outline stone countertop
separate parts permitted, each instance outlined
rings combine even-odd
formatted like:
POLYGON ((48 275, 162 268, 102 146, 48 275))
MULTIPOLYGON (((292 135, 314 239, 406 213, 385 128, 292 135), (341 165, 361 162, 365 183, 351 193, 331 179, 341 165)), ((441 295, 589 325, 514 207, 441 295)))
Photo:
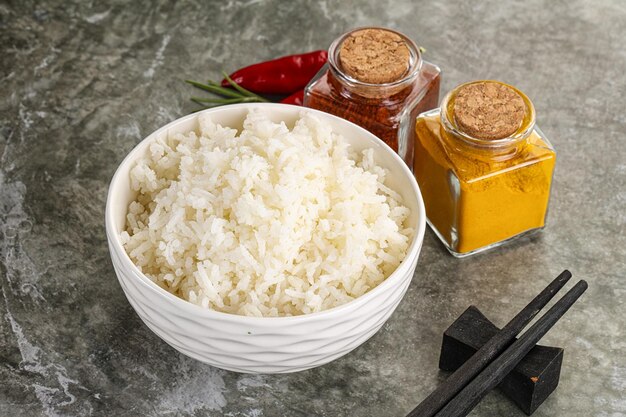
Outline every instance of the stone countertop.
MULTIPOLYGON (((532 0, 504 5, 498 2, 339 1, 155 1, 151 6, 121 1, 81 2, 47 0, 0 3, 0 238, 0 415, 201 416, 403 416, 446 377, 436 368, 442 331, 472 303, 501 326, 564 267, 590 282, 589 290, 542 342, 566 348, 560 386, 534 416, 626 416, 626 239, 626 155, 624 148, 626 93, 626 3, 616 0, 557 2, 532 0), (145 327, 127 302, 113 272, 106 243, 103 216, 108 183, 119 162, 146 134, 195 108, 187 99, 193 92, 182 79, 219 78, 219 72, 281 55, 327 47, 335 37, 351 27, 380 24, 404 32, 427 48, 426 58, 440 65, 444 73, 442 92, 471 79, 501 79, 521 88, 535 101, 539 125, 557 149, 558 157, 548 226, 542 233, 480 256, 458 261, 448 254, 429 229, 411 288, 393 316, 375 337, 345 357, 323 367, 291 375, 239 375, 204 365, 176 352, 145 327)), ((472 416, 523 416, 520 411, 496 391, 477 406, 472 416)))

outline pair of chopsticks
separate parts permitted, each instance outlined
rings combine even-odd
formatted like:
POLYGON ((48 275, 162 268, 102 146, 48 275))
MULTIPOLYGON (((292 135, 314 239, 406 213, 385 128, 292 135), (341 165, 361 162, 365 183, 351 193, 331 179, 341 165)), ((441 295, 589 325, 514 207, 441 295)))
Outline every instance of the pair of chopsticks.
POLYGON ((585 291, 588 286, 586 281, 581 280, 557 302, 523 334, 517 341, 513 342, 515 338, 533 319, 568 281, 572 275, 566 269, 523 309, 501 330, 484 345, 410 413, 406 417, 459 417, 466 416, 482 399, 504 379, 535 345, 554 325, 585 291))

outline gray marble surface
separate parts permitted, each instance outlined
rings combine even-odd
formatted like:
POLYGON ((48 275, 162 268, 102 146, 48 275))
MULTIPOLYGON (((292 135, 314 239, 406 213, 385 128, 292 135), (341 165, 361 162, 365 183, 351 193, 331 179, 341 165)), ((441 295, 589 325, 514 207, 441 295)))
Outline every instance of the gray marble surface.
MULTIPOLYGON (((445 377, 436 369, 441 333, 469 304, 476 304, 500 326, 564 267, 591 284, 586 295, 543 340, 566 349, 560 387, 534 415, 539 416, 626 416, 626 239, 626 155, 624 148, 626 93, 626 3, 621 0, 490 2, 346 1, 236 1, 212 2, 40 1, 1 1, 0 6, 0 360, 0 416, 132 416, 139 415, 226 416, 403 416, 445 377), (194 109, 184 78, 218 78, 220 68, 231 70, 250 63, 290 53, 327 47, 336 36, 353 27, 374 24, 400 29, 427 48, 427 58, 443 67, 443 92, 466 80, 496 78, 518 86, 535 101, 539 125, 556 146, 558 156, 548 228, 541 233, 490 253, 464 260, 451 258, 429 230, 412 285, 395 314, 376 336, 346 357, 320 368, 292 375, 242 375, 219 370, 182 356, 148 330, 132 310, 114 276, 105 240, 103 215, 108 183, 116 167, 128 151, 150 131, 194 109)), ((475 409, 472 416, 523 416, 501 393, 493 392, 475 409)))

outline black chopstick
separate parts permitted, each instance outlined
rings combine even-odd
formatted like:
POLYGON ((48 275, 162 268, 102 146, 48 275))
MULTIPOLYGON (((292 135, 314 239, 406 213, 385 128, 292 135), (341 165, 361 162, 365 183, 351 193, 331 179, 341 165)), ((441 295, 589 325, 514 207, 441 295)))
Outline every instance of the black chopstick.
POLYGON ((432 417, 497 356, 508 346, 521 331, 570 279, 572 275, 569 271, 565 270, 555 279, 523 309, 501 330, 484 345, 450 376, 444 382, 413 410, 406 417, 432 417))
POLYGON ((492 389, 496 387, 535 345, 554 325, 585 291, 588 286, 586 281, 581 280, 516 341, 491 363, 436 414, 436 417, 459 417, 466 416, 492 389))

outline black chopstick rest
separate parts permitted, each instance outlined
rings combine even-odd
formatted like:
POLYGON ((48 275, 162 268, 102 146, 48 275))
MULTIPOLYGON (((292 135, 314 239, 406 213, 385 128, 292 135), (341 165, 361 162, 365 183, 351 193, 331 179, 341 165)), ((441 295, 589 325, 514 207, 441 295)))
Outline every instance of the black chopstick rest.
POLYGON ((528 325, 537 314, 571 278, 571 273, 565 270, 548 285, 494 336, 452 374, 409 413, 406 417, 433 417, 441 410, 446 407, 449 401, 466 387, 474 377, 487 367, 499 355, 510 345, 522 329, 528 325))
MULTIPOLYGON (((563 355, 563 348, 536 345, 500 384, 498 388, 524 412, 530 415, 545 401, 558 385, 563 355)), ((483 345, 500 330, 492 323, 475 306, 471 306, 444 332, 439 366, 442 370, 452 372, 457 369, 483 345)))
POLYGON ((472 410, 488 393, 502 382, 506 377, 532 349, 536 344, 557 322, 572 306, 589 286, 586 281, 581 280, 571 289, 513 343, 502 353, 491 362, 463 388, 453 397, 449 399, 443 408, 436 413, 436 417, 463 417, 468 415, 472 410))

